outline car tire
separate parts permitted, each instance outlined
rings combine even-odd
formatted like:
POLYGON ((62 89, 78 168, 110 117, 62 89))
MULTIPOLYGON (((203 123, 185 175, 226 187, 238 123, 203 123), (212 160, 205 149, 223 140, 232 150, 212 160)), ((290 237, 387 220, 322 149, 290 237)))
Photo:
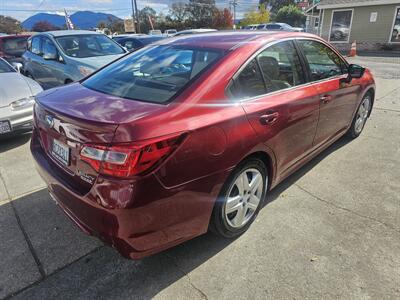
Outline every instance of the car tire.
POLYGON ((223 186, 219 196, 214 206, 210 222, 210 230, 214 233, 225 238, 234 238, 245 232, 250 226, 257 216, 258 212, 262 208, 267 189, 268 181, 268 172, 266 166, 260 159, 255 158, 251 158, 242 162, 238 166, 229 177, 223 186))
POLYGON ((348 136, 353 139, 358 137, 361 133, 370 114, 372 107, 372 97, 371 93, 367 93, 363 98, 357 109, 357 110, 352 121, 352 123, 347 133, 348 136))

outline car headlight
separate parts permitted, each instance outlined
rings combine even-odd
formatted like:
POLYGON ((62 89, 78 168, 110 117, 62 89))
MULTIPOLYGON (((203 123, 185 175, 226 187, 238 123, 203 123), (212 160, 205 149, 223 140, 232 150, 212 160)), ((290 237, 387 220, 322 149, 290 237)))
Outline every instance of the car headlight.
POLYGON ((79 68, 79 72, 84 76, 86 77, 87 76, 91 75, 95 70, 91 68, 83 66, 80 66, 79 68))
POLYGON ((11 102, 10 106, 12 110, 18 109, 26 106, 31 105, 35 102, 35 98, 32 96, 24 98, 11 102))

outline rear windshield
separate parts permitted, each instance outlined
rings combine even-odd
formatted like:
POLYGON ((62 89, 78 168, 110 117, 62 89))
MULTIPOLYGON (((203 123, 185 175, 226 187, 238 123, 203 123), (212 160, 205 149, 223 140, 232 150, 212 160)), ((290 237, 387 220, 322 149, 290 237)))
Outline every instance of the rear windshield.
POLYGON ((114 55, 126 53, 116 42, 104 35, 97 34, 89 35, 64 36, 56 38, 57 41, 60 46, 65 54, 71 57, 79 58, 83 58, 99 56, 114 55))
POLYGON ((1 59, 0 60, 0 73, 5 73, 16 72, 14 68, 13 68, 7 63, 1 59))
POLYGON ((9 38, 3 39, 2 51, 7 54, 9 55, 16 56, 22 56, 22 55, 25 51, 27 47, 27 37, 17 37, 13 38, 9 38))
POLYGON ((140 50, 114 63, 95 74, 82 83, 86 87, 107 94, 119 97, 154 103, 164 103, 168 102, 182 89, 199 74, 208 68, 220 58, 223 56, 223 52, 217 50, 199 49, 184 47, 165 45, 160 45, 140 50))

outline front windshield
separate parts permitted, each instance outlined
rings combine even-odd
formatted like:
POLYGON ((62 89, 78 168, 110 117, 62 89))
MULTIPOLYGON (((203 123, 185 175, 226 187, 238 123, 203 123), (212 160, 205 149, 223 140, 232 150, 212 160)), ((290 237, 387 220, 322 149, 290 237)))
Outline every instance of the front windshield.
POLYGON ((14 38, 9 38, 3 39, 3 43, 2 50, 5 53, 9 55, 16 56, 21 56, 25 51, 27 47, 27 38, 25 37, 12 37, 14 38))
POLYGON ((107 94, 125 98, 148 102, 165 103, 169 101, 182 89, 199 74, 219 59, 223 55, 222 51, 162 45, 142 49, 141 50, 121 60, 114 63, 95 74, 82 83, 86 87, 107 94))
POLYGON ((0 60, 0 73, 6 73, 15 72, 17 71, 13 68, 7 63, 1 59, 0 60))
POLYGON ((68 56, 76 58, 83 58, 101 56, 112 55, 116 55, 125 53, 124 51, 117 43, 106 36, 98 34, 90 34, 86 35, 64 36, 56 38, 57 42, 61 47, 64 53, 68 56))

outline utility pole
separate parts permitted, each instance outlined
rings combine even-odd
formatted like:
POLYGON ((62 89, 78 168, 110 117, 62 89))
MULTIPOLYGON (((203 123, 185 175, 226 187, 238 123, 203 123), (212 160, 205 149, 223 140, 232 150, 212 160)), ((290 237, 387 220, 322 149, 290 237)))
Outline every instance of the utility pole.
POLYGON ((133 25, 136 33, 137 29, 135 23, 135 17, 134 4, 134 0, 131 0, 131 2, 132 16, 131 14, 133 23, 133 25))
POLYGON ((235 24, 236 18, 236 7, 238 4, 237 0, 233 0, 229 3, 232 5, 233 9, 233 28, 236 29, 236 22, 235 24))
POLYGON ((138 30, 137 28, 137 33, 141 33, 140 26, 139 16, 138 11, 137 4, 137 0, 133 0, 134 2, 136 16, 137 24, 138 30))

